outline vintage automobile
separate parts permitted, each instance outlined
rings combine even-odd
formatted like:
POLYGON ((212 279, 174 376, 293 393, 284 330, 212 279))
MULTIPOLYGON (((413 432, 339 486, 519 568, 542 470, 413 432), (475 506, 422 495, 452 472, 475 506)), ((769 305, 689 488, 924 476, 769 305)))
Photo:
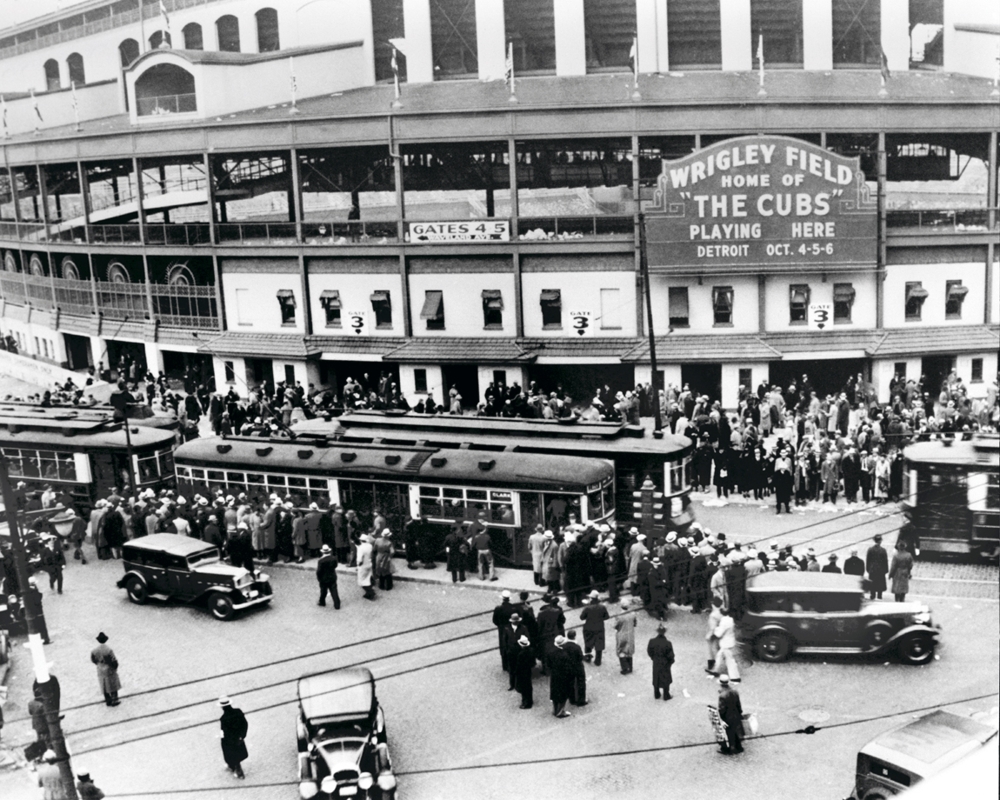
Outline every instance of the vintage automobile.
POLYGON ((164 532, 132 540, 123 546, 124 575, 117 583, 117 587, 126 589, 129 599, 136 604, 144 604, 151 598, 164 600, 174 598, 187 602, 203 602, 217 619, 228 620, 238 611, 254 606, 269 603, 273 596, 268 576, 255 569, 254 574, 241 567, 232 566, 222 561, 218 548, 197 539, 164 532))
POLYGON ((303 676, 298 681, 299 712, 297 722, 300 796, 305 799, 356 798, 360 800, 396 800, 396 781, 389 756, 384 716, 375 694, 375 681, 368 668, 350 668, 303 676))
POLYGON ((781 662, 793 652, 805 654, 830 654, 834 653, 880 655, 893 653, 904 663, 914 665, 926 664, 933 659, 939 628, 932 625, 930 610, 926 605, 914 602, 868 601, 861 578, 842 574, 807 572, 767 572, 754 577, 747 583, 747 612, 739 623, 740 639, 751 642, 756 654, 762 661, 781 662))

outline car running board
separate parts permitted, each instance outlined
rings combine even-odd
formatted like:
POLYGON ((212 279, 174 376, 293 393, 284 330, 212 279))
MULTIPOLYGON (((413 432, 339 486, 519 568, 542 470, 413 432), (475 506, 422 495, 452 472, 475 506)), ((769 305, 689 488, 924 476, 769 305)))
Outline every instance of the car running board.
POLYGON ((807 647, 804 646, 795 648, 795 653, 800 654, 826 655, 843 654, 859 654, 873 652, 872 650, 858 647, 807 647))

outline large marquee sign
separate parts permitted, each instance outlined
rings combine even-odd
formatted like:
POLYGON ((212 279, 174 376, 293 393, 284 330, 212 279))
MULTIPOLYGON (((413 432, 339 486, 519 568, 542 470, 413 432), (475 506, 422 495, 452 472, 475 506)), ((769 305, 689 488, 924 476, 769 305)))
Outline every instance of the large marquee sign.
POLYGON ((773 136, 728 139, 675 161, 665 161, 652 200, 644 204, 648 262, 651 269, 681 267, 695 268, 771 266, 810 267, 875 266, 877 251, 877 207, 863 176, 858 158, 845 158, 802 140, 773 136))

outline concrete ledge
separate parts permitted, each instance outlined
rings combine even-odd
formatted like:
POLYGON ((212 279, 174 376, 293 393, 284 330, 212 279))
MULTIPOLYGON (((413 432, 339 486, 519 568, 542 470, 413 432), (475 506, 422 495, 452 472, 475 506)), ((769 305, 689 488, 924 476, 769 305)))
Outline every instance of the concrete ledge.
MULTIPOLYGON (((0 374, 15 378, 39 386, 40 390, 51 389, 55 381, 64 384, 68 379, 72 379, 80 388, 84 388, 83 383, 86 377, 78 373, 44 361, 39 361, 27 356, 12 353, 0 349, 0 374)), ((103 383, 95 380, 95 384, 87 388, 92 388, 103 383)))

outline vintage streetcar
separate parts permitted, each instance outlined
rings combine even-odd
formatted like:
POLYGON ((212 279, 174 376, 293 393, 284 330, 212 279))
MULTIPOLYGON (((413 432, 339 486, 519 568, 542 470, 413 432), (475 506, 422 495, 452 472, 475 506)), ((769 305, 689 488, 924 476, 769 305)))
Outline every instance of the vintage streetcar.
POLYGON ((217 620, 230 620, 236 612, 271 602, 273 595, 268 576, 256 570, 252 573, 242 567, 232 566, 222 561, 218 548, 199 540, 164 532, 128 541, 123 548, 124 575, 117 583, 118 588, 124 588, 133 603, 144 604, 151 598, 162 600, 177 599, 184 602, 203 603, 217 620))
POLYGON ((355 510, 366 526, 376 509, 385 517, 391 530, 400 532, 408 515, 419 515, 434 527, 442 540, 452 525, 470 523, 484 513, 490 530, 494 554, 506 564, 531 565, 527 541, 537 523, 552 527, 566 523, 573 514, 578 522, 614 523, 614 466, 604 459, 517 453, 442 449, 428 446, 346 443, 315 437, 307 439, 266 439, 247 437, 214 437, 194 440, 181 445, 175 452, 177 480, 182 491, 209 495, 219 489, 229 494, 247 493, 248 497, 266 500, 271 493, 290 498, 296 507, 307 507, 311 501, 355 510))
POLYGON ((906 488, 903 504, 906 522, 899 535, 917 555, 936 554, 968 555, 996 561, 1000 553, 1000 438, 995 435, 979 435, 970 440, 945 438, 913 444, 904 449, 906 488))
POLYGON ((67 491, 79 513, 87 513, 99 498, 107 497, 115 487, 121 492, 127 491, 132 480, 136 492, 146 489, 157 490, 174 485, 173 452, 175 436, 172 430, 130 424, 131 458, 123 424, 117 423, 107 414, 68 407, 49 407, 3 404, 0 408, 0 445, 13 482, 24 482, 28 491, 42 490, 49 483, 57 491, 67 491))

